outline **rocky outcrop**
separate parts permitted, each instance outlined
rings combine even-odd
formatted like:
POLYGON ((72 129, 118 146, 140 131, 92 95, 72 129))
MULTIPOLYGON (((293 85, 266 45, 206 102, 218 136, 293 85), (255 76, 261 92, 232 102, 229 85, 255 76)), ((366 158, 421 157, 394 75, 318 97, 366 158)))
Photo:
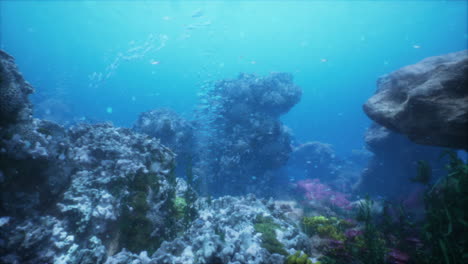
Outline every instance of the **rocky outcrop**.
POLYGON ((0 50, 0 125, 4 126, 10 123, 14 123, 23 120, 31 119, 31 105, 28 99, 29 94, 33 93, 33 89, 31 85, 23 79, 22 75, 18 70, 14 61, 14 58, 0 50))
MULTIPOLYGON (((9 115, 8 121, 0 125, 0 263, 10 264, 63 263, 107 264, 128 263, 140 264, 186 263, 201 264, 234 263, 238 264, 283 263, 286 256, 299 250, 309 251, 310 241, 297 227, 297 223, 283 217, 294 210, 285 205, 276 207, 272 201, 260 200, 252 196, 236 198, 224 197, 215 200, 199 199, 189 183, 175 177, 174 168, 175 154, 153 137, 160 138, 176 150, 185 147, 185 137, 177 134, 185 128, 181 121, 176 118, 165 119, 160 116, 171 116, 166 112, 148 114, 158 116, 148 122, 155 125, 158 134, 150 136, 138 133, 131 129, 114 127, 110 124, 79 124, 67 129, 53 122, 30 118, 30 109, 27 94, 31 91, 12 63, 12 58, 2 53, 9 65, 2 65, 1 80, 9 80, 3 83, 0 98, 2 115, 9 115), (19 92, 20 96, 12 96, 9 91, 19 92), (4 108, 3 103, 10 101, 12 105, 4 108)), ((261 122, 243 129, 247 134, 234 134, 245 136, 255 128, 261 130, 251 135, 259 142, 273 142, 267 149, 256 150, 268 164, 268 168, 278 166, 284 162, 285 153, 266 156, 277 148, 273 141, 283 137, 278 150, 284 152, 287 139, 279 122, 273 116, 279 115, 276 110, 267 115, 259 112, 254 113, 269 118, 255 119, 246 118, 245 122, 261 122)), ((282 101, 293 87, 280 76, 274 76, 261 82, 284 93, 282 99, 272 95, 264 99, 263 110, 268 109, 268 100, 274 100, 284 111, 288 102, 282 101)), ((143 114, 139 128, 144 133, 146 121, 143 114)), ((256 83, 251 76, 248 82, 256 83)), ((262 87, 264 95, 268 87, 262 87)), ((239 143, 238 149, 246 147, 239 143)))
POLYGON ((208 128, 207 135, 203 142, 207 148, 203 158, 204 163, 198 165, 212 190, 218 190, 218 194, 236 194, 255 193, 259 195, 270 195, 272 182, 275 176, 275 171, 286 163, 292 150, 290 135, 287 128, 279 121, 279 116, 290 110, 301 98, 301 89, 293 83, 292 75, 284 73, 274 73, 264 77, 246 74, 239 75, 237 79, 218 81, 206 94, 202 107, 203 111, 201 123, 205 124, 208 128))
MULTIPOLYGON (((173 238, 185 215, 178 217, 176 204, 177 184, 174 172, 174 154, 156 140, 128 129, 114 127, 108 124, 92 125, 82 124, 66 129, 52 122, 30 118, 30 105, 27 96, 32 90, 17 71, 12 58, 1 52, 1 88, 0 92, 1 115, 7 115, 0 125, 0 263, 102 263, 111 255, 125 248, 130 252, 155 251, 164 240, 173 238)), ((179 195, 185 192, 179 190, 179 195)))
POLYGON ((146 134, 159 140, 165 146, 171 149, 176 155, 176 168, 177 176, 184 177, 186 172, 187 167, 191 166, 192 161, 195 157, 194 152, 195 142, 193 125, 188 121, 181 117, 175 112, 169 109, 156 109, 141 113, 133 128, 137 132, 146 134))
POLYGON ((106 264, 117 264, 130 263, 141 264, 146 263, 161 264, 170 263, 193 264, 214 264, 218 263, 255 264, 267 263, 272 264, 283 264, 287 255, 293 254, 298 250, 309 252, 311 248, 311 243, 307 236, 297 229, 296 224, 282 216, 292 209, 285 205, 277 206, 271 201, 261 200, 251 196, 238 198, 226 196, 209 202, 205 200, 200 202, 199 207, 200 216, 192 224, 185 234, 172 241, 163 243, 161 247, 150 257, 146 254, 133 254, 123 251, 108 260, 106 264))
POLYGON ((0 259, 2 263, 102 263, 107 257, 124 248, 137 253, 144 250, 154 251, 164 239, 170 239, 174 234, 174 221, 175 177, 171 173, 173 166, 173 154, 169 150, 147 136, 136 134, 128 129, 116 128, 110 125, 78 125, 66 131, 56 125, 45 128, 41 121, 34 121, 29 127, 31 136, 17 133, 10 139, 2 138, 2 158, 1 171, 4 177, 0 187, 2 192, 1 215, 5 221, 0 228, 0 259))
POLYGON ((431 163, 434 179, 444 174, 443 165, 445 162, 440 159, 442 149, 435 147, 418 145, 412 142, 403 135, 393 132, 386 128, 374 123, 367 131, 365 139, 367 147, 373 154, 366 168, 362 173, 361 178, 356 186, 359 192, 365 194, 384 196, 390 198, 402 198, 419 184, 412 183, 410 179, 416 177, 418 161, 423 160, 431 163))
POLYGON ((463 149, 468 149, 468 51, 464 51, 428 58, 416 64, 405 67, 382 77, 378 81, 378 88, 374 96, 369 99, 364 106, 364 110, 371 119, 391 130, 407 135, 415 143, 427 145, 463 149))

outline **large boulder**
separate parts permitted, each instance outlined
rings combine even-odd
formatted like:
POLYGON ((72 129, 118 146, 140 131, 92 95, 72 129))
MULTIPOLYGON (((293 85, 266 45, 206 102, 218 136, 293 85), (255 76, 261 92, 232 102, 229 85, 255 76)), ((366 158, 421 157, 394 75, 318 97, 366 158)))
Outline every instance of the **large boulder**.
POLYGON ((378 81, 378 88, 376 92, 364 105, 364 110, 370 118, 389 129, 406 135, 413 141, 419 144, 462 149, 468 149, 468 50, 427 58, 416 64, 404 67, 396 71, 382 77, 378 81))

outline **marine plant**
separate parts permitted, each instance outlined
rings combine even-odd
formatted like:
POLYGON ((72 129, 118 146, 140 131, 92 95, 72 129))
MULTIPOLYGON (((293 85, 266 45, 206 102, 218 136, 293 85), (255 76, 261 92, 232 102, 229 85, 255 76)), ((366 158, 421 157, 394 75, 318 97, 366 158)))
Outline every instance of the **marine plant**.
POLYGON ((274 223, 273 219, 270 217, 265 217, 258 215, 255 220, 254 228, 256 232, 261 233, 262 237, 261 239, 262 241, 261 246, 274 255, 274 253, 286 256, 288 254, 284 248, 284 246, 276 237, 276 230, 281 228, 280 226, 274 223))
MULTIPOLYGON (((154 234, 154 223, 148 217, 148 213, 150 209, 149 203, 151 199, 151 194, 159 192, 160 186, 159 176, 155 173, 146 173, 140 172, 134 175, 130 175, 125 179, 123 183, 128 185, 128 192, 122 202, 122 216, 119 222, 120 231, 119 242, 119 247, 127 249, 132 252, 139 252, 146 250, 150 254, 156 250, 164 240, 171 239, 175 236, 176 231, 174 218, 177 216, 175 204, 175 187, 176 181, 174 169, 175 167, 174 163, 170 163, 169 172, 167 176, 167 181, 172 188, 169 189, 166 200, 161 206, 172 216, 164 220, 165 229, 158 234, 154 234)), ((118 190, 113 190, 113 192, 118 192, 118 190)))
POLYGON ((421 160, 419 161, 418 162, 417 169, 417 173, 415 177, 410 179, 411 181, 420 183, 424 185, 428 185, 430 183, 431 177, 431 168, 428 162, 426 161, 421 160))
POLYGON ((177 196, 174 201, 174 206, 176 214, 176 218, 178 219, 182 219, 184 218, 187 206, 187 202, 186 202, 185 198, 177 196))
POLYGON ((307 254, 306 254, 301 251, 297 251, 293 254, 288 256, 285 261, 284 263, 287 264, 312 264, 312 262, 309 258, 307 254))
POLYGON ((386 253, 385 241, 383 237, 381 232, 378 230, 373 218, 372 209, 374 201, 367 197, 365 202, 361 203, 358 209, 356 220, 363 223, 362 236, 363 241, 365 250, 359 251, 359 257, 364 264, 380 264, 385 263, 386 253))
POLYGON ((369 264, 381 264, 386 263, 385 260, 387 250, 385 246, 385 240, 383 235, 378 229, 375 223, 374 215, 372 211, 373 202, 367 198, 359 207, 356 215, 356 219, 358 226, 352 226, 350 221, 334 218, 318 217, 307 219, 309 224, 316 225, 327 225, 332 227, 326 228, 328 241, 323 250, 324 257, 319 258, 321 262, 327 264, 346 264, 350 263, 369 264))
POLYGON ((468 247, 468 219, 466 211, 468 207, 468 163, 459 158, 456 152, 452 151, 445 151, 442 156, 448 156, 449 162, 446 167, 448 174, 444 177, 440 179, 433 185, 429 185, 425 194, 426 222, 424 226, 423 233, 424 242, 430 254, 420 254, 426 256, 425 263, 436 263, 449 264, 468 263, 468 254, 465 252, 468 247))
POLYGON ((159 186, 156 175, 151 173, 146 174, 142 173, 138 173, 132 177, 127 178, 134 178, 129 184, 129 188, 130 192, 123 202, 123 210, 121 219, 119 223, 120 229, 119 243, 122 248, 126 248, 132 252, 139 252, 143 250, 148 250, 151 252, 157 249, 157 248, 161 242, 161 238, 157 236, 151 236, 153 225, 146 215, 149 209, 149 205, 147 200, 150 188, 153 192, 158 192, 159 186))
MULTIPOLYGON (((394 264, 455 264, 468 263, 468 255, 465 250, 468 246, 468 221, 466 211, 468 207, 468 164, 457 156, 455 151, 445 151, 442 156, 448 156, 447 175, 434 183, 431 183, 431 166, 426 162, 422 161, 418 162, 417 175, 411 180, 420 183, 426 187, 424 194, 425 218, 416 220, 402 203, 386 203, 382 214, 375 215, 372 211, 374 202, 368 198, 360 204, 355 218, 360 224, 360 229, 349 229, 345 231, 345 241, 331 240, 324 252, 324 256, 320 259, 322 263, 333 264, 343 264, 348 263, 371 264, 383 263, 394 264)), ((319 224, 327 223, 323 217, 317 217, 309 223, 319 224)))
POLYGON ((342 229, 340 225, 340 221, 335 217, 327 218, 323 216, 313 216, 309 217, 304 217, 302 220, 302 225, 304 232, 310 236, 317 235, 323 238, 327 238, 341 241, 345 240, 345 236, 342 229))

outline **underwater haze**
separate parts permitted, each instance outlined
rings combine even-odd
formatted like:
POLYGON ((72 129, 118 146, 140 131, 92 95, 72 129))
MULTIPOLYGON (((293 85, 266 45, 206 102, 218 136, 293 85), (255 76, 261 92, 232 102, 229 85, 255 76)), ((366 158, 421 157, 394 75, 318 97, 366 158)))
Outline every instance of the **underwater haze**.
POLYGON ((467 36, 466 1, 187 1, 1 1, 1 48, 13 55, 25 76, 37 91, 33 98, 34 103, 53 99, 66 104, 66 109, 51 109, 51 111, 66 111, 64 119, 86 118, 100 121, 109 120, 119 126, 131 126, 139 113, 157 107, 170 107, 188 116, 197 105, 197 94, 204 82, 236 77, 241 72, 254 73, 262 75, 272 72, 291 72, 294 76, 294 82, 303 89, 302 101, 283 118, 286 125, 294 131, 294 135, 302 141, 315 140, 332 143, 340 153, 348 154, 349 150, 363 148, 362 138, 369 123, 360 106, 375 90, 376 80, 379 76, 430 56, 466 49, 467 36))
POLYGON ((468 264, 468 42, 468 1, 351 1, 253 1, 113 0, 93 1, 0 1, 0 264, 395 264, 468 264))

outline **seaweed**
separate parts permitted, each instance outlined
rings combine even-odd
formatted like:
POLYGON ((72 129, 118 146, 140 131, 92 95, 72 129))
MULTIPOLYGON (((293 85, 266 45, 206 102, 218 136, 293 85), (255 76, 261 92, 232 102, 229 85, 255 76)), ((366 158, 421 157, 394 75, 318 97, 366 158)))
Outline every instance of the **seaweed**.
POLYGON ((121 247, 136 253, 146 249, 151 253, 157 249, 162 241, 160 237, 152 236, 153 226, 152 222, 147 217, 147 213, 149 209, 148 198, 150 187, 155 191, 158 191, 159 185, 155 174, 149 174, 139 173, 134 176, 133 181, 129 183, 129 187, 130 193, 123 202, 124 205, 121 219, 119 223, 120 229, 120 235, 119 239, 121 247))
POLYGON ((421 160, 419 161, 418 162, 417 169, 417 173, 415 177, 410 179, 413 183, 414 182, 420 183, 424 185, 428 185, 430 182, 432 175, 432 171, 430 166, 428 162, 426 161, 421 160))
POLYGON ((468 254, 464 253, 468 245, 468 239, 466 235, 468 232, 468 221, 466 211, 468 207, 468 164, 459 158, 455 151, 445 151, 440 157, 448 157, 449 161, 446 167, 447 171, 447 175, 428 188, 425 194, 426 222, 424 226, 424 241, 430 253, 425 260, 425 263, 432 263, 455 264, 468 262, 468 254))
POLYGON ((361 251, 359 258, 363 263, 368 264, 380 264, 385 263, 385 258, 387 250, 385 246, 385 241, 374 223, 372 212, 372 208, 374 203, 375 202, 368 197, 367 196, 365 202, 361 203, 359 207, 356 219, 364 224, 363 228, 363 232, 362 236, 365 250, 361 251))
POLYGON ((295 254, 289 255, 286 259, 284 263, 285 264, 312 264, 312 262, 309 258, 307 254, 306 254, 301 251, 296 251, 295 254))
POLYGON ((259 214, 256 218, 254 226, 255 231, 262 234, 262 241, 261 246, 272 254, 276 253, 282 255, 287 256, 288 254, 284 248, 284 246, 276 237, 276 232, 275 230, 280 228, 280 226, 274 223, 272 218, 264 217, 259 214))
POLYGON ((340 241, 344 241, 346 239, 341 226, 340 227, 341 223, 338 219, 333 217, 329 218, 322 216, 313 216, 311 217, 303 217, 302 222, 302 227, 305 233, 310 236, 317 235, 323 238, 328 238, 340 241))

